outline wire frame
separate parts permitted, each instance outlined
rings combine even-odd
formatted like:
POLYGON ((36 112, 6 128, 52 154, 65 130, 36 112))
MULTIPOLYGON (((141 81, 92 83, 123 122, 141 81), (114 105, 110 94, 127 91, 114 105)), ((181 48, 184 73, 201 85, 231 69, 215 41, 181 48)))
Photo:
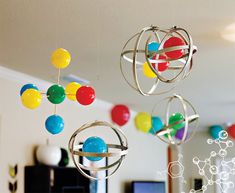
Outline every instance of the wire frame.
POLYGON ((197 47, 193 45, 193 41, 189 33, 185 29, 181 28, 174 27, 170 29, 163 30, 158 27, 154 26, 144 28, 138 33, 133 36, 127 41, 122 50, 120 60, 120 66, 121 72, 123 76, 126 81, 133 89, 137 91, 144 96, 164 94, 172 90, 177 85, 172 83, 177 83, 188 76, 192 70, 193 62, 192 55, 197 51, 197 47), (150 89, 149 88, 147 92, 140 84, 141 80, 137 72, 142 70, 141 66, 146 62, 156 76, 155 80, 150 89), (151 64, 159 64, 165 62, 169 62, 169 67, 167 70, 172 74, 173 78, 166 77, 151 64), (166 40, 171 37, 179 37, 183 41, 185 45, 176 46, 165 48, 163 46, 166 40), (184 54, 180 58, 176 59, 167 58, 165 59, 159 59, 159 56, 167 52, 175 51, 178 50, 183 50, 184 54), (149 53, 148 46, 151 40, 155 42, 159 43, 159 47, 157 51, 153 53, 149 53), (165 90, 157 90, 159 83, 164 84, 172 84, 171 87, 165 90), (125 75, 125 65, 132 65, 132 72, 125 75), (130 49, 127 48, 134 41, 134 47, 130 49), (130 74, 133 76, 133 82, 128 79, 130 74), (138 60, 140 55, 142 56, 142 60, 138 60), (172 64, 177 61, 177 66, 172 64), (147 35, 147 39, 143 38, 147 35), (152 59, 152 57, 156 57, 156 59, 152 59))
POLYGON ((118 128, 107 122, 101 121, 96 121, 94 122, 85 124, 75 131, 71 137, 69 141, 69 150, 72 156, 72 159, 76 167, 81 174, 86 177, 93 180, 97 180, 106 179, 113 175, 119 168, 128 152, 128 144, 127 139, 123 132, 118 128), (76 145, 75 143, 76 139, 81 133, 82 132, 90 128, 96 127, 100 127, 98 126, 104 126, 109 128, 116 134, 118 138, 119 144, 107 144, 108 148, 108 150, 116 149, 118 151, 114 152, 109 151, 106 153, 101 153, 83 152, 82 150, 83 142, 78 140, 79 141, 76 145), (80 157, 93 157, 112 158, 116 158, 116 161, 103 167, 90 166, 86 166, 79 162, 81 161, 80 157), (100 172, 98 171, 103 171, 111 169, 112 167, 113 171, 109 173, 107 171, 105 177, 94 177, 88 174, 92 171, 100 172))
POLYGON ((165 122, 164 127, 160 130, 155 132, 154 135, 164 142, 168 143, 169 144, 180 145, 192 139, 193 136, 198 126, 199 120, 199 115, 196 111, 196 110, 190 102, 182 97, 182 96, 175 94, 173 96, 165 98, 157 104, 154 107, 152 111, 152 117, 155 116, 154 113, 157 108, 158 110, 158 104, 162 103, 164 100, 167 103, 165 115, 165 122), (182 105, 184 119, 177 121, 172 124, 169 124, 170 111, 172 103, 175 99, 176 100, 182 105), (181 140, 177 140, 173 137, 171 135, 171 131, 173 130, 173 126, 185 122, 183 135, 181 140), (189 128, 194 121, 196 123, 195 124, 192 130, 194 132, 192 132, 189 137, 189 128), (189 112, 190 111, 193 113, 189 114, 189 112))

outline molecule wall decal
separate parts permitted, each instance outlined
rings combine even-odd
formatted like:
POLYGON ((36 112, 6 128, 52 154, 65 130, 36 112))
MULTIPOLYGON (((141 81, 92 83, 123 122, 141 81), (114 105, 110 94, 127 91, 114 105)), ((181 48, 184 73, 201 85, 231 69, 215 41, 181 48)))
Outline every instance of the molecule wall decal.
POLYGON ((185 170, 182 160, 183 162, 182 158, 183 160, 183 156, 182 154, 178 154, 178 160, 169 162, 166 170, 158 172, 161 176, 163 174, 167 174, 173 179, 179 178, 183 183, 187 183, 186 182, 184 178, 184 170, 185 170))
POLYGON ((210 186, 217 185, 222 193, 226 193, 228 189, 232 188, 234 187, 234 183, 232 181, 228 181, 231 175, 235 175, 235 157, 234 157, 229 160, 226 159, 227 154, 228 152, 228 148, 232 148, 233 147, 233 143, 232 141, 228 139, 228 133, 225 131, 221 131, 219 134, 219 139, 208 139, 207 142, 210 145, 215 144, 219 147, 219 151, 211 151, 209 157, 203 160, 201 160, 197 157, 193 157, 193 163, 198 167, 199 175, 204 176, 205 180, 206 178, 206 183, 202 187, 202 189, 198 190, 191 189, 189 193, 203 192, 203 193, 207 191, 209 185, 210 186), (213 163, 213 158, 220 158, 219 163, 217 164, 213 163))
MULTIPOLYGON (((217 185, 220 192, 225 193, 230 189, 234 188, 234 182, 229 178, 235 175, 235 157, 227 158, 228 152, 229 154, 229 149, 233 147, 234 143, 228 139, 229 135, 228 135, 227 131, 224 130, 219 133, 219 139, 208 139, 207 144, 211 145, 215 144, 219 149, 211 151, 209 157, 203 159, 199 159, 196 155, 191 162, 197 166, 199 175, 204 177, 205 181, 201 188, 196 190, 194 189, 189 190, 189 193, 196 193, 201 192, 205 193, 209 191, 209 186, 213 186, 217 185)), ((178 153, 178 159, 174 161, 169 162, 166 169, 162 171, 158 171, 158 174, 162 175, 163 174, 167 174, 173 179, 177 179, 175 178, 181 179, 182 183, 187 184, 184 175, 185 167, 183 164, 183 155, 178 153)), ((185 193, 184 191, 180 191, 181 193, 185 193)))
POLYGON ((198 50, 193 44, 191 36, 185 29, 176 27, 164 30, 154 26, 144 28, 138 33, 131 37, 126 43, 123 48, 120 59, 120 66, 123 77, 130 86, 141 94, 146 96, 151 95, 163 94, 173 89, 176 85, 176 83, 185 78, 190 74, 193 64, 192 56, 198 50), (129 76, 131 72, 133 76, 129 76), (160 88, 162 84, 164 88, 160 88))
POLYGON ((22 104, 26 107, 30 109, 35 109, 39 107, 42 101, 42 96, 45 95, 50 103, 54 104, 54 114, 48 117, 45 122, 45 126, 48 132, 52 134, 57 134, 61 132, 64 128, 64 121, 62 117, 57 114, 57 105, 63 102, 67 96, 68 100, 76 101, 82 105, 90 105, 95 99, 95 92, 93 88, 89 86, 82 86, 76 82, 71 82, 67 85, 65 89, 60 84, 60 79, 61 69, 65 68, 70 64, 71 58, 70 53, 66 50, 62 48, 57 48, 52 54, 51 58, 51 62, 54 67, 58 69, 57 83, 49 87, 46 93, 40 91, 36 85, 32 84, 26 84, 21 88, 20 93, 22 104))

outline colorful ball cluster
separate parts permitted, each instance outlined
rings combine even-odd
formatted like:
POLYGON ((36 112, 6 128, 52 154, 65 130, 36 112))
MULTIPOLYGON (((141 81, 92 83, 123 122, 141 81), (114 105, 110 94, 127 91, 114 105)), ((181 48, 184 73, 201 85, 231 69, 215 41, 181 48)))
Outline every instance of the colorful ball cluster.
POLYGON ((185 79, 190 73, 192 69, 193 63, 192 57, 197 50, 197 47, 193 45, 192 39, 189 33, 185 29, 176 27, 168 29, 160 29, 159 27, 151 25, 151 26, 146 27, 128 39, 123 48, 121 53, 120 64, 120 68, 125 81, 134 89, 144 96, 155 95, 168 92, 174 88, 180 81, 185 79), (160 86, 167 84, 167 87, 160 86), (131 70, 131 73, 126 73, 131 70), (150 80, 147 79, 154 79, 154 81, 150 80))
POLYGON ((137 129, 138 130, 142 132, 147 133, 155 134, 155 133, 163 128, 163 123, 160 117, 151 117, 151 115, 149 113, 145 112, 140 112, 136 115, 135 120, 135 125, 137 129))
MULTIPOLYGON (((159 72, 163 72, 168 69, 169 65, 169 62, 167 62, 167 59, 174 60, 180 59, 184 54, 184 50, 182 49, 178 49, 160 54, 156 54, 159 49, 160 45, 158 42, 152 42, 148 44, 148 51, 149 59, 154 60, 163 60, 163 62, 153 63, 151 63, 152 67, 158 71, 159 72)), ((164 42, 163 47, 165 49, 173 47, 183 46, 186 45, 184 41, 181 38, 172 36, 174 37, 172 37, 169 38, 164 42)), ((151 78, 156 78, 157 76, 155 72, 150 68, 147 62, 146 61, 143 65, 143 72, 146 77, 151 78)))
MULTIPOLYGON (((46 93, 43 92, 46 96, 49 102, 56 105, 62 103, 65 99, 66 95, 69 100, 76 101, 82 105, 90 105, 95 99, 95 92, 93 88, 89 86, 82 86, 76 82, 70 82, 65 88, 59 84, 60 74, 60 69, 66 68, 70 64, 71 60, 71 56, 69 52, 62 48, 57 48, 52 54, 51 58, 51 62, 53 66, 59 69, 58 78, 58 83, 53 85, 49 87, 46 93)), ((26 107, 30 109, 35 109, 39 107, 42 101, 42 94, 37 87, 33 84, 26 84, 21 88, 20 93, 22 104, 26 107)), ((49 116, 45 122, 45 126, 48 132, 52 134, 57 134, 61 132, 64 128, 64 123, 63 118, 56 114, 56 107, 55 109, 54 115, 49 116)))
MULTIPOLYGON (((168 57, 166 56, 170 54, 164 53, 166 54, 157 55, 156 52, 158 51, 160 44, 157 42, 152 42, 148 44, 148 51, 149 59, 152 60, 163 60, 163 62, 158 62, 157 64, 152 62, 151 64, 153 68, 157 70, 159 72, 163 72, 168 69, 169 65, 169 62, 166 61, 168 57)), ((146 77, 151 78, 155 78, 157 77, 156 73, 152 70, 147 62, 146 61, 143 65, 143 73, 146 77)), ((170 40, 171 43, 172 41, 169 39, 165 42, 168 47, 169 42, 168 44, 167 42, 170 40)), ((177 49, 176 51, 172 51, 174 56, 174 53, 178 51, 177 49)), ((178 43, 172 42, 175 43, 175 46, 177 46, 177 44, 178 43)))
MULTIPOLYGON (((74 82, 70 82, 66 87, 66 89, 63 88, 63 86, 56 84, 52 85, 47 91, 46 95, 48 100, 53 104, 59 104, 63 102, 65 98, 66 95, 69 100, 75 101, 75 100, 82 105, 89 105, 93 103, 95 99, 95 92, 93 88, 89 86, 82 86, 78 83, 74 82)), ((36 86, 32 84, 27 84, 22 87, 20 93, 23 105, 28 108, 30 109, 34 109, 38 107, 41 103, 42 99, 42 95, 36 86)))
MULTIPOLYGON (((138 130, 145 133, 155 134, 159 131, 163 129, 165 126, 163 123, 163 122, 160 117, 154 116, 153 118, 149 113, 143 112, 141 112, 137 114, 135 118, 135 125, 137 129, 138 130)), ((171 115, 169 119, 169 124, 168 126, 171 131, 170 132, 170 136, 173 137, 174 137, 179 140, 182 140, 184 133, 184 128, 185 124, 184 119, 184 115, 180 113, 175 113, 171 115)), ((168 134, 165 134, 165 137, 168 137, 168 134)))

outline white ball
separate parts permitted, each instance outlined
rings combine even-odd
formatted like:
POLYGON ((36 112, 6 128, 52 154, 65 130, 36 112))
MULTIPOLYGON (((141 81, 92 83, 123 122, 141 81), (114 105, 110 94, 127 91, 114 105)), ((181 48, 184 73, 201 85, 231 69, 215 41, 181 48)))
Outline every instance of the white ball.
POLYGON ((50 145, 42 145, 38 147, 36 153, 36 157, 39 163, 47 165, 56 166, 60 162, 61 158, 61 149, 59 147, 50 145))

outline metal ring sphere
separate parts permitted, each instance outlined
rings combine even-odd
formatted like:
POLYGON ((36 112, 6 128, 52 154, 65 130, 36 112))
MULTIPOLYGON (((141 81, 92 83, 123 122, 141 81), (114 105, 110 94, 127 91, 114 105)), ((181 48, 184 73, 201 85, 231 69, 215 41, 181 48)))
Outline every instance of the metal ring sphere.
POLYGON ((75 131, 71 137, 69 141, 69 150, 71 154, 73 162, 80 173, 84 176, 90 179, 95 180, 107 179, 115 173, 121 165, 124 159, 128 152, 128 144, 127 139, 123 132, 118 128, 107 122, 101 121, 96 121, 94 122, 85 124, 75 131), (109 150, 111 149, 115 149, 120 150, 115 152, 99 153, 95 153, 83 152, 82 149, 82 141, 77 145, 75 144, 75 140, 78 135, 83 131, 89 128, 95 127, 99 127, 97 126, 102 126, 109 127, 117 136, 120 144, 119 145, 115 144, 107 144, 109 150), (104 158, 119 157, 115 162, 103 167, 93 167, 95 166, 89 167, 84 165, 80 163, 80 161, 79 157, 84 157, 82 156, 89 157, 100 157, 104 158), (100 178, 94 177, 86 173, 85 171, 103 171, 115 167, 116 165, 116 168, 109 174, 102 178, 100 178))
POLYGON ((155 26, 148 27, 144 27, 141 31, 130 38, 123 47, 120 59, 120 66, 121 72, 125 80, 132 88, 136 90, 141 94, 145 96, 152 95, 157 95, 166 93, 173 89, 175 86, 167 90, 159 92, 155 92, 160 82, 165 83, 175 83, 187 77, 190 73, 192 69, 193 64, 192 55, 197 51, 197 47, 193 45, 193 41, 189 33, 185 29, 181 28, 174 27, 167 30, 163 30, 155 26), (155 80, 151 88, 146 93, 143 89, 140 85, 139 77, 137 72, 144 62, 147 62, 149 66, 156 76, 155 80), (173 78, 169 78, 165 77, 155 69, 151 63, 155 63, 155 64, 159 63, 177 61, 182 64, 177 66, 173 65, 169 65, 168 71, 169 70, 173 72, 177 70, 179 71, 173 78), (184 50, 185 52, 180 58, 176 59, 167 58, 165 59, 149 59, 154 56, 159 56, 164 53, 173 51, 177 50, 184 50), (186 45, 168 47, 170 48, 162 48, 167 38, 176 36, 180 37, 186 45), (132 64, 132 72, 134 80, 134 85, 129 81, 126 76, 123 68, 124 62, 122 61, 126 61, 132 64), (154 54, 150 56, 148 50, 149 41, 153 38, 159 43, 159 48, 154 54), (149 35, 144 48, 140 48, 140 44, 143 37, 148 31, 152 34, 149 35), (126 49, 127 45, 136 38, 135 44, 133 49, 126 49), (138 61, 138 54, 144 54, 145 61, 138 61), (160 34, 163 34, 161 39, 160 34))
MULTIPOLYGON (((160 130, 156 132, 155 133, 154 135, 158 136, 162 141, 167 143, 170 144, 180 145, 185 142, 190 140, 193 136, 194 132, 187 140, 187 135, 189 131, 189 124, 196 121, 196 126, 195 124, 194 130, 198 127, 199 115, 196 111, 195 109, 190 102, 182 97, 182 96, 174 94, 173 96, 165 98, 165 99, 162 100, 167 100, 167 104, 165 118, 166 122, 164 127, 160 130), (184 119, 180 121, 178 121, 173 124, 169 124, 169 121, 171 104, 173 100, 179 100, 183 108, 183 111, 184 119), (184 122, 185 123, 183 136, 181 140, 174 140, 170 133, 172 129, 170 128, 182 122, 184 122), (190 107, 193 112, 192 116, 188 114, 188 107, 189 109, 190 107), (166 135, 169 140, 168 140, 163 136, 166 135)), ((155 108, 156 110, 157 105, 155 105, 152 111, 152 116, 153 116, 155 108)))

